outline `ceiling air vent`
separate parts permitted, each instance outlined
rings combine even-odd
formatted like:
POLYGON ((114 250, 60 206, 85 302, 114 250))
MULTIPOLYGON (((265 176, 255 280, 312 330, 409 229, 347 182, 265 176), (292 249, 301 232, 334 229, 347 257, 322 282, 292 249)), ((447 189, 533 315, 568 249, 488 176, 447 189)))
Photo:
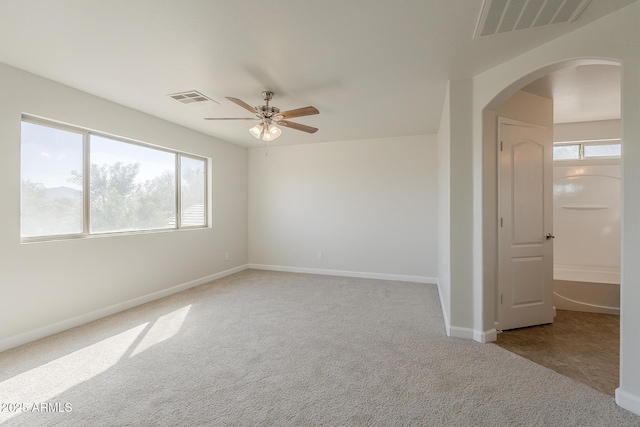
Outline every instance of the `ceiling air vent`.
POLYGON ((512 31, 526 29, 560 23, 571 23, 576 20, 591 0, 484 0, 481 12, 475 33, 474 38, 512 31))
POLYGON ((194 90, 186 92, 178 93, 167 95, 172 98, 184 104, 202 103, 209 102, 217 102, 210 98, 197 91, 194 90))

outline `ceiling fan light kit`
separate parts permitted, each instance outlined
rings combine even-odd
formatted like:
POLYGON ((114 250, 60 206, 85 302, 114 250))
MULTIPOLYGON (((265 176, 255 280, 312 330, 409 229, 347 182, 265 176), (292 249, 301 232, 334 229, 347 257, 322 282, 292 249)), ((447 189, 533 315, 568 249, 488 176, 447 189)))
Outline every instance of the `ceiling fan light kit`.
POLYGON ((282 134, 282 130, 279 128, 274 124, 269 124, 271 125, 268 125, 266 130, 266 134, 270 135, 273 139, 277 138, 282 134))
POLYGON ((249 129, 250 134, 257 139, 261 139, 264 141, 269 142, 274 140, 278 138, 282 134, 282 130, 273 123, 266 124, 262 122, 249 129))
POLYGON ((314 133, 319 129, 289 121, 288 118, 305 116, 319 114, 319 111, 314 107, 310 106, 282 112, 276 107, 270 106, 269 102, 272 98, 274 93, 270 91, 263 91, 262 96, 265 102, 265 105, 253 107, 238 98, 229 97, 225 98, 256 115, 256 118, 205 118, 205 120, 260 120, 260 123, 250 128, 249 133, 257 139, 261 139, 266 142, 272 141, 278 138, 282 134, 282 130, 276 125, 281 125, 287 127, 309 133, 314 133))

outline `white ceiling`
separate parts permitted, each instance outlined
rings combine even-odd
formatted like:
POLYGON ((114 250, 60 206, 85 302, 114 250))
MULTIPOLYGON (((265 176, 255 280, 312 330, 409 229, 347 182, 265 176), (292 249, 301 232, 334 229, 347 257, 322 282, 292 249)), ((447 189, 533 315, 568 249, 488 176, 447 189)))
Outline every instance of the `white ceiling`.
POLYGON ((554 123, 566 123, 599 120, 621 119, 621 69, 620 65, 596 64, 589 64, 561 69, 527 85, 522 90, 549 98, 554 98, 554 123))
MULTIPOLYGON (((272 104, 284 110, 313 105, 321 114, 292 120, 321 129, 312 135, 285 128, 277 144, 306 143, 422 134, 437 132, 447 80, 470 77, 636 1, 632 0, 593 0, 577 21, 472 39, 482 4, 481 0, 397 0, 393 1, 341 0, 306 1, 298 0, 58 0, 0 1, 0 61, 16 67, 204 133, 247 147, 261 145, 247 133, 248 121, 204 121, 204 117, 249 117, 249 113, 223 98, 232 95, 252 105, 262 104, 260 92, 267 89, 276 92, 272 104), (196 89, 219 103, 206 106, 181 104, 166 95, 196 89)), ((555 80, 547 85, 557 94, 555 80)))

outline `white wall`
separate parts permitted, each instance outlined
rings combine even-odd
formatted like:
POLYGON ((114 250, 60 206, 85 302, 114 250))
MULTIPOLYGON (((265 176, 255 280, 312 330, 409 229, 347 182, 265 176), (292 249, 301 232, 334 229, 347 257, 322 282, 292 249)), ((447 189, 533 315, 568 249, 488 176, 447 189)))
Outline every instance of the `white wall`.
POLYGON ((0 214, 0 350, 23 343, 125 307, 129 302, 182 285, 189 285, 228 270, 246 265, 248 257, 247 240, 247 150, 218 140, 7 66, 0 64, 0 139, 3 149, 0 159, 0 183, 2 198, 0 214), (20 244, 20 122, 22 113, 30 114, 209 157, 213 163, 213 228, 207 229, 20 244), (231 261, 224 262, 224 251, 230 251, 231 261))
MULTIPOLYGON (((472 175, 473 159, 471 152, 473 148, 471 129, 466 124, 472 120, 472 106, 469 102, 473 94, 473 81, 469 79, 449 81, 449 131, 449 159, 443 159, 444 163, 438 166, 448 169, 449 178, 449 228, 442 232, 448 234, 449 251, 450 311, 450 335, 456 337, 485 339, 473 330, 474 318, 480 313, 473 310, 473 300, 479 296, 474 294, 473 288, 465 285, 472 282, 474 272, 473 257, 473 242, 475 237, 472 222, 474 210, 473 189, 478 183, 474 183, 472 175)), ((444 239, 440 244, 447 244, 444 239)))
MULTIPOLYGON (((640 2, 636 2, 618 11, 542 46, 517 57, 479 75, 474 78, 473 109, 473 122, 460 124, 473 127, 474 148, 468 152, 473 156, 473 178, 480 181, 484 180, 482 151, 483 143, 483 112, 484 108, 493 109, 520 88, 546 74, 560 68, 569 61, 591 59, 616 60, 622 62, 622 137, 625 142, 622 164, 623 174, 623 198, 621 296, 621 333, 620 386, 616 394, 616 401, 622 406, 640 415, 640 366, 637 362, 640 349, 640 311, 636 309, 640 304, 640 241, 640 205, 636 182, 640 182, 640 125, 640 55, 636 41, 640 36, 640 2)), ((474 271, 473 283, 461 284, 471 292, 495 286, 491 283, 483 283, 482 270, 474 271)), ((474 266, 483 265, 483 240, 474 240, 474 266)), ((483 221, 481 210, 477 209, 473 219, 473 230, 482 235, 483 221)), ((491 310, 483 300, 476 298, 471 309, 479 311, 491 310)), ((483 188, 474 190, 474 206, 483 205, 483 188)), ((489 325, 475 323, 474 328, 481 330, 489 325)), ((459 224, 452 222, 451 227, 455 228, 459 224)))
MULTIPOLYGON (((439 257, 439 284, 447 333, 451 336, 463 338, 475 338, 476 334, 473 329, 474 317, 478 314, 472 308, 475 296, 465 284, 472 282, 473 272, 473 237, 472 221, 474 208, 473 204, 472 159, 470 152, 473 148, 470 127, 463 125, 472 119, 472 106, 469 101, 472 96, 473 83, 471 79, 452 80, 448 83, 438 135, 439 155, 439 213, 442 222, 439 231, 438 249, 439 257)), ((484 336, 480 333, 479 340, 484 341, 484 336)))
POLYGON ((558 123, 554 125, 554 142, 573 141, 595 140, 604 139, 615 139, 621 137, 621 120, 602 120, 600 121, 579 122, 571 123, 558 123))
MULTIPOLYGON (((496 116, 522 121, 552 129, 553 127, 553 99, 546 98, 523 91, 518 91, 506 100, 500 107, 495 110, 496 116)), ((493 144, 495 150, 497 145, 493 144)))
POLYGON ((249 155, 249 260, 254 267, 347 274, 362 273, 366 276, 433 282, 437 276, 437 140, 435 135, 335 142, 309 145, 279 146, 251 149, 249 155), (318 251, 322 251, 323 259, 318 259, 318 251))

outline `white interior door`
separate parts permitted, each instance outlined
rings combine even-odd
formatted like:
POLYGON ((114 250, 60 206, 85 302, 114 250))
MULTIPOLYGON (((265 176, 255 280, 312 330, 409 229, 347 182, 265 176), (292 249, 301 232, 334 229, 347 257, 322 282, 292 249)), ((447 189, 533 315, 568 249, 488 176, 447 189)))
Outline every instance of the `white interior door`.
POLYGON ((498 328, 504 330, 553 322, 553 248, 552 225, 553 206, 552 191, 552 153, 553 147, 552 130, 507 119, 499 118, 499 209, 498 240, 499 244, 498 265, 498 328))

